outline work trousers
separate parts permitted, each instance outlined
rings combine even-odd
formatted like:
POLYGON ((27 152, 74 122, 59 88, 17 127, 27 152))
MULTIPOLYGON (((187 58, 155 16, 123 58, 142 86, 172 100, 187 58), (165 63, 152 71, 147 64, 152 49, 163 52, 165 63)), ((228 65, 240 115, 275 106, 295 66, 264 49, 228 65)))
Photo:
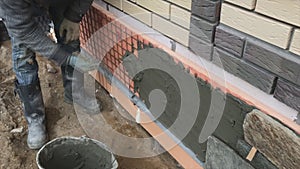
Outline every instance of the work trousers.
POLYGON ((0 43, 10 39, 6 28, 3 22, 1 20, 0 22, 0 43))
MULTIPOLYGON (((36 60, 36 56, 35 52, 25 46, 27 45, 18 43, 14 37, 11 37, 12 43, 12 53, 13 69, 16 75, 17 80, 19 85, 29 85, 38 82, 38 65, 36 60)), ((62 6, 58 7, 50 7, 48 12, 43 12, 39 14, 41 15, 36 16, 36 21, 39 26, 45 31, 45 35, 49 30, 50 26, 50 21, 52 20, 54 24, 54 28, 58 42, 66 50, 71 53, 80 51, 80 44, 79 40, 74 41, 67 44, 63 44, 64 38, 59 36, 59 29, 60 25, 64 18, 63 15, 67 6, 62 6)), ((67 76, 66 70, 73 71, 73 67, 72 69, 71 66, 63 64, 61 67, 63 76, 64 83, 68 79, 64 76, 67 76)))

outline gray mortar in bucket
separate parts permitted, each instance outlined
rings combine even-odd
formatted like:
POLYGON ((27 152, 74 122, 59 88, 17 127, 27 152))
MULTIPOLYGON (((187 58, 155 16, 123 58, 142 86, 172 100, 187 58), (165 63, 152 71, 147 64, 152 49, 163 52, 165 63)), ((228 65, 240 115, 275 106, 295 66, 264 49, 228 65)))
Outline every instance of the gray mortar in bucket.
POLYGON ((113 154, 109 150, 106 145, 96 140, 84 137, 63 137, 61 138, 57 138, 49 142, 40 149, 37 154, 36 159, 37 164, 40 169, 115 169, 119 166, 113 154))

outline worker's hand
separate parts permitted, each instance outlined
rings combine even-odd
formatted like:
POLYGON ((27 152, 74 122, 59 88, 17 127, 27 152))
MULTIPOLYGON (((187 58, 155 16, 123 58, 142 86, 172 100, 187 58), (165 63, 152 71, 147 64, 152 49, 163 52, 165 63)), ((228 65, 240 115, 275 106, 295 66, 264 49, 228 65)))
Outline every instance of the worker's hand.
POLYGON ((80 32, 80 28, 79 23, 76 23, 69 20, 65 18, 62 22, 60 26, 59 33, 61 37, 65 37, 65 43, 69 43, 71 41, 78 40, 79 38, 80 32))
POLYGON ((83 73, 97 69, 99 65, 99 62, 91 56, 86 53, 85 53, 82 52, 77 55, 73 55, 69 57, 67 61, 69 65, 70 65, 79 71, 83 73))

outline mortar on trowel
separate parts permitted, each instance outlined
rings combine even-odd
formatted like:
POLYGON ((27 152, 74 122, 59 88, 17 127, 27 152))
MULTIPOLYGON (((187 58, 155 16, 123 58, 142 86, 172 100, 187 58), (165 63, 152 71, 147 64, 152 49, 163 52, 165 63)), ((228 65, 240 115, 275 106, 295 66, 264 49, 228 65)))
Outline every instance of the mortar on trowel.
POLYGON ((61 138, 57 138, 49 142, 42 147, 38 152, 36 157, 36 161, 39 169, 115 169, 119 166, 113 154, 109 150, 106 145, 96 140, 84 137, 63 137, 61 138))

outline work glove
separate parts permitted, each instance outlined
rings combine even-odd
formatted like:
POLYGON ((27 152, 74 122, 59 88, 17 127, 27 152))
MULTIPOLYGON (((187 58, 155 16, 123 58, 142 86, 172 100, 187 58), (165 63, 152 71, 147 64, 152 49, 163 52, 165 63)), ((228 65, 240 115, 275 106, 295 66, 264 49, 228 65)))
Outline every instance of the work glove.
POLYGON ((73 55, 68 57, 67 62, 67 64, 71 66, 75 69, 83 73, 97 69, 99 65, 99 61, 98 61, 91 56, 84 52, 82 52, 77 55, 73 54, 73 55))
POLYGON ((60 26, 59 33, 61 37, 65 37, 65 43, 68 43, 72 41, 80 39, 79 38, 80 32, 80 28, 79 23, 76 23, 69 20, 65 18, 62 22, 60 26))

